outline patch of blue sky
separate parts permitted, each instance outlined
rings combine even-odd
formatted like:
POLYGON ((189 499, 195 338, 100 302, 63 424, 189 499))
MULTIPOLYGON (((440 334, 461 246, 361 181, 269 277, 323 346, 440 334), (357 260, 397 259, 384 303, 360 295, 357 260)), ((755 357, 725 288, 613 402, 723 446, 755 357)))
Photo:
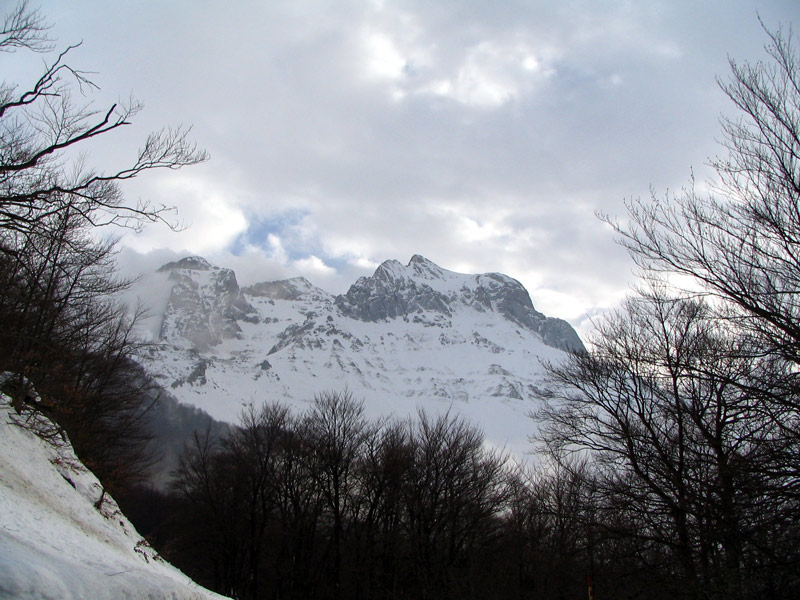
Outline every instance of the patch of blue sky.
POLYGON ((330 255, 320 252, 317 256, 328 266, 340 273, 351 266, 351 263, 347 257, 330 255))
POLYGON ((249 248, 255 247, 268 253, 274 252, 275 248, 270 240, 270 236, 276 236, 280 241, 280 247, 289 263, 310 258, 314 256, 322 260, 325 265, 335 270, 340 271, 350 266, 350 257, 331 255, 325 252, 319 240, 299 232, 309 212, 304 210, 294 210, 266 216, 254 216, 250 218, 247 229, 235 238, 229 248, 232 254, 239 256, 249 248))
MULTIPOLYGON (((271 251, 270 235, 277 236, 283 242, 294 237, 292 230, 298 227, 307 215, 308 211, 292 210, 275 215, 259 216, 250 216, 247 229, 236 237, 230 246, 230 251, 235 255, 241 255, 248 247, 255 247, 267 251, 271 251)), ((292 256, 297 253, 292 249, 290 243, 289 247, 283 246, 289 258, 294 259, 303 256, 292 256)))

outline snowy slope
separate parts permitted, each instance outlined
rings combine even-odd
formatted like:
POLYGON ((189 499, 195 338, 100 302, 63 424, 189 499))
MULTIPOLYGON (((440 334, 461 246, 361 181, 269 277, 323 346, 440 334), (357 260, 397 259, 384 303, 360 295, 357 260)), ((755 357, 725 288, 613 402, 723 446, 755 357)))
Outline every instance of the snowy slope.
POLYGON ((154 301, 165 307, 159 316, 158 342, 140 357, 144 365, 181 401, 196 405, 220 420, 235 421, 243 403, 281 400, 302 410, 318 392, 348 390, 363 400, 369 417, 392 415, 403 418, 422 407, 432 411, 453 410, 483 428, 490 443, 524 453, 533 425, 527 414, 536 407, 544 385, 543 361, 559 361, 568 349, 583 348, 579 339, 568 323, 536 312, 525 289, 519 282, 499 273, 468 275, 446 270, 419 255, 405 265, 393 260, 384 262, 371 277, 362 277, 343 295, 333 297, 302 278, 262 283, 239 290, 232 270, 216 268, 197 256, 161 267, 162 274, 169 273, 169 299, 154 301))
POLYGON ((106 496, 99 511, 94 505, 100 496, 101 488, 96 478, 80 464, 68 444, 61 442, 58 447, 44 441, 15 423, 20 418, 9 406, 7 397, 0 394, 0 598, 87 599, 209 599, 222 597, 200 587, 176 569, 159 558, 134 529, 110 497, 106 496))

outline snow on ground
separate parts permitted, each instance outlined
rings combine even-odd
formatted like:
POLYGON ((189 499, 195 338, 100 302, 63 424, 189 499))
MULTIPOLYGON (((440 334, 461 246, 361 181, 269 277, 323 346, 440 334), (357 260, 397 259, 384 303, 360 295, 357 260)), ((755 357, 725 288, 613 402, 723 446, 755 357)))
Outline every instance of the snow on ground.
POLYGON ((157 555, 119 510, 112 498, 106 496, 99 511, 94 505, 101 495, 100 483, 76 458, 70 445, 62 441, 57 445, 46 442, 18 424, 20 417, 10 408, 7 396, 0 394, 0 598, 74 599, 209 599, 223 597, 203 589, 157 555))

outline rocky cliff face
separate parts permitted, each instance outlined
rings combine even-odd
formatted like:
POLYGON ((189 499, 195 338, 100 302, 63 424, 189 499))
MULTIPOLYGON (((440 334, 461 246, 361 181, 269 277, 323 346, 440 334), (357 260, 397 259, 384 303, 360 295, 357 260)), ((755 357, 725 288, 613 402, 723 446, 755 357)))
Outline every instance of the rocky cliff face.
POLYGON ((414 255, 406 267, 394 259, 380 265, 372 277, 361 277, 345 294, 336 298, 336 306, 346 315, 359 320, 372 322, 429 313, 450 318, 456 310, 467 308, 482 312, 492 312, 540 336, 545 344, 566 351, 582 350, 583 345, 573 328, 564 320, 547 317, 534 309, 528 292, 518 281, 498 273, 478 275, 463 275, 447 271, 419 255, 414 255))
POLYGON ((373 322, 429 312, 447 316, 451 315, 448 297, 431 287, 425 280, 433 280, 426 277, 417 277, 414 269, 422 258, 415 255, 407 268, 394 259, 382 263, 371 277, 361 277, 353 284, 345 295, 336 297, 336 304, 343 314, 359 320, 373 322))
POLYGON ((241 332, 238 320, 257 319, 256 310, 249 304, 240 290, 233 271, 212 266, 201 257, 188 257, 179 261, 166 264, 158 270, 169 274, 169 278, 173 283, 166 311, 162 320, 160 336, 162 340, 180 337, 189 341, 197 348, 203 350, 220 343, 224 339, 236 338, 241 332))

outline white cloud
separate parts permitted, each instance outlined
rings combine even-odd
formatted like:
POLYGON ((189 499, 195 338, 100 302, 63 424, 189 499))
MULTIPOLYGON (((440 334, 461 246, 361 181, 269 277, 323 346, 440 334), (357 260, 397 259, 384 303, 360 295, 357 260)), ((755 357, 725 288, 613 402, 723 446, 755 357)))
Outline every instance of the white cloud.
MULTIPOLYGON (((280 237, 274 234, 269 234, 267 239, 269 250, 269 258, 282 265, 286 265, 288 262, 288 258, 280 237)), ((255 249, 251 247, 251 249, 255 249)))
POLYGON ((506 44, 485 40, 467 50, 457 70, 421 89, 422 94, 426 92, 450 98, 465 105, 481 108, 495 108, 534 90, 534 80, 543 80, 556 74, 554 68, 548 65, 529 48, 523 44, 506 44))
POLYGON ((161 197, 167 205, 176 207, 181 228, 175 232, 162 224, 151 225, 139 233, 127 233, 122 240, 122 244, 141 253, 154 248, 163 248, 175 251, 187 251, 194 254, 205 254, 225 248, 242 232, 247 228, 247 220, 243 211, 230 196, 222 181, 210 181, 187 170, 180 173, 168 173, 169 177, 150 175, 146 181, 135 188, 144 198, 155 196, 161 197))
POLYGON ((383 32, 367 29, 363 35, 363 40, 365 56, 364 68, 368 75, 383 79, 394 80, 400 79, 404 75, 404 71, 407 64, 406 60, 389 35, 383 32))
POLYGON ((326 264, 318 257, 313 255, 306 258, 294 261, 295 267, 302 272, 308 272, 320 276, 331 276, 335 274, 336 270, 326 264))
POLYGON ((510 238, 518 233, 507 222, 510 215, 500 198, 495 200, 496 204, 489 204, 467 208, 461 204, 447 200, 429 203, 427 212, 432 218, 446 222, 450 222, 455 237, 467 243, 488 242, 496 243, 510 238))
POLYGON ((552 63, 554 48, 548 46, 537 49, 522 37, 514 34, 509 42, 507 32, 486 31, 471 43, 464 45, 443 44, 421 16, 381 5, 367 16, 357 36, 361 58, 361 71, 366 78, 385 85, 392 99, 399 100, 415 95, 420 96, 430 95, 447 98, 468 106, 478 108, 490 108, 497 107, 532 90, 534 79, 543 80, 555 73, 552 63))

